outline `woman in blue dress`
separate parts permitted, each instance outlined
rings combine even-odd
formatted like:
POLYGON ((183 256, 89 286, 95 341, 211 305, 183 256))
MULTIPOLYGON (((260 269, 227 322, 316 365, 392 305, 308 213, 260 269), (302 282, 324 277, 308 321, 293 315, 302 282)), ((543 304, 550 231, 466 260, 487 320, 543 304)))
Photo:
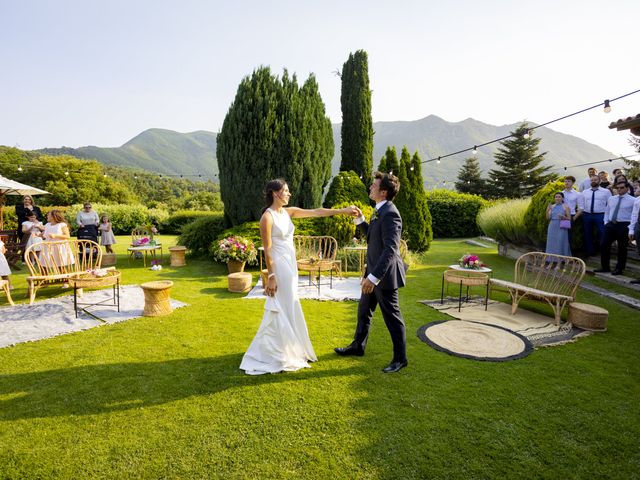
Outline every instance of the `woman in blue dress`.
POLYGON ((562 192, 557 192, 554 197, 554 204, 550 204, 547 209, 546 215, 549 220, 547 235, 547 240, 545 252, 551 254, 571 256, 569 240, 569 229, 560 227, 561 220, 571 220, 570 210, 567 204, 564 203, 564 196, 562 192))

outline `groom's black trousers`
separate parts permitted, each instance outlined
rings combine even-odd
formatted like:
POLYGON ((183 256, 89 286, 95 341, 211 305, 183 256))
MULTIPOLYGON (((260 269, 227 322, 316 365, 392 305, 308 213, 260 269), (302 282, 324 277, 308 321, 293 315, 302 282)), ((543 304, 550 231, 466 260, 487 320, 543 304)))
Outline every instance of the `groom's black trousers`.
POLYGON ((362 293, 358 307, 358 320, 353 345, 364 350, 368 339, 372 318, 377 305, 380 305, 381 312, 392 339, 394 356, 393 361, 403 362, 406 361, 406 337, 405 324, 399 306, 398 289, 387 290, 383 290, 376 287, 371 295, 362 293))

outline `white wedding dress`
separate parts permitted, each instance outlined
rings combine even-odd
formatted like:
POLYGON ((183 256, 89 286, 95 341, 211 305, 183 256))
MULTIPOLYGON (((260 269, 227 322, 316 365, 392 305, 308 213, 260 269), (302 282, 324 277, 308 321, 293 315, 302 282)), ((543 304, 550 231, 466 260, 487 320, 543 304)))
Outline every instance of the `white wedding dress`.
POLYGON ((298 285, 298 274, 295 251, 293 241, 294 226, 287 212, 283 210, 282 213, 268 209, 273 218, 272 237, 272 257, 277 286, 275 297, 267 297, 263 319, 258 331, 243 358, 240 367, 246 374, 255 375, 285 371, 293 371, 303 368, 309 368, 308 361, 316 361, 317 359, 311 343, 297 291, 298 285))

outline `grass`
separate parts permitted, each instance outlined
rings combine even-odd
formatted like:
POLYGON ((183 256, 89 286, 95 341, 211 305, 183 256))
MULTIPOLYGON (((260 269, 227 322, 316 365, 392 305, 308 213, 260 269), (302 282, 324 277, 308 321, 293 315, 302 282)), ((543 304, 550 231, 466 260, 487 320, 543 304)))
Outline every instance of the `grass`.
MULTIPOLYGON (((305 371, 256 377, 246 376, 237 367, 262 318, 262 303, 227 292, 224 266, 189 258, 187 267, 152 272, 119 256, 124 284, 163 278, 175 281, 172 296, 191 305, 163 318, 142 318, 0 350, 0 478, 384 478, 637 478, 640 467, 639 369, 637 312, 582 290, 578 300, 603 306, 610 311, 609 330, 561 347, 539 349, 525 359, 502 363, 475 362, 434 351, 415 336, 419 326, 444 316, 418 303, 421 299, 439 297, 442 270, 470 249, 494 269, 495 277, 512 278, 513 261, 498 256, 495 250, 469 246, 458 240, 435 241, 430 252, 409 270, 408 284, 400 294, 407 330, 409 367, 391 376, 379 371, 391 358, 391 341, 378 312, 365 358, 340 358, 331 349, 349 343, 356 317, 356 302, 302 302, 319 362, 305 371)), ((23 274, 13 276, 16 300, 24 300, 23 274)), ((40 290, 38 298, 61 294, 57 287, 40 290)), ((550 308, 532 303, 525 306, 550 315, 550 308)), ((126 238, 119 237, 118 252, 124 253, 126 238)))

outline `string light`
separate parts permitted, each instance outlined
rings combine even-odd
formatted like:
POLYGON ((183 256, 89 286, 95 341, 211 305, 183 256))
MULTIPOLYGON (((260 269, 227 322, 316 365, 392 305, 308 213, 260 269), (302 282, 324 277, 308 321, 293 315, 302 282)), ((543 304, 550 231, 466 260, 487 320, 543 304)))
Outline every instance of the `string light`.
POLYGON ((437 163, 438 164, 442 163, 441 162, 440 156, 439 158, 438 156, 437 163))
POLYGON ((610 113, 611 111, 610 102, 608 99, 604 101, 604 113, 610 113))
POLYGON ((414 167, 413 164, 410 168, 410 171, 414 171, 414 167))
POLYGON ((20 164, 17 170, 20 172, 24 171, 23 170, 20 164))
POLYGON ((531 130, 527 130, 523 133, 522 137, 525 139, 529 139, 531 134, 531 130))
POLYGON ((65 176, 68 176, 69 174, 68 170, 67 172, 66 170, 64 173, 65 176))
POLYGON ((477 155, 478 151, 477 153, 477 147, 474 145, 472 152, 472 153, 474 156, 477 155))

